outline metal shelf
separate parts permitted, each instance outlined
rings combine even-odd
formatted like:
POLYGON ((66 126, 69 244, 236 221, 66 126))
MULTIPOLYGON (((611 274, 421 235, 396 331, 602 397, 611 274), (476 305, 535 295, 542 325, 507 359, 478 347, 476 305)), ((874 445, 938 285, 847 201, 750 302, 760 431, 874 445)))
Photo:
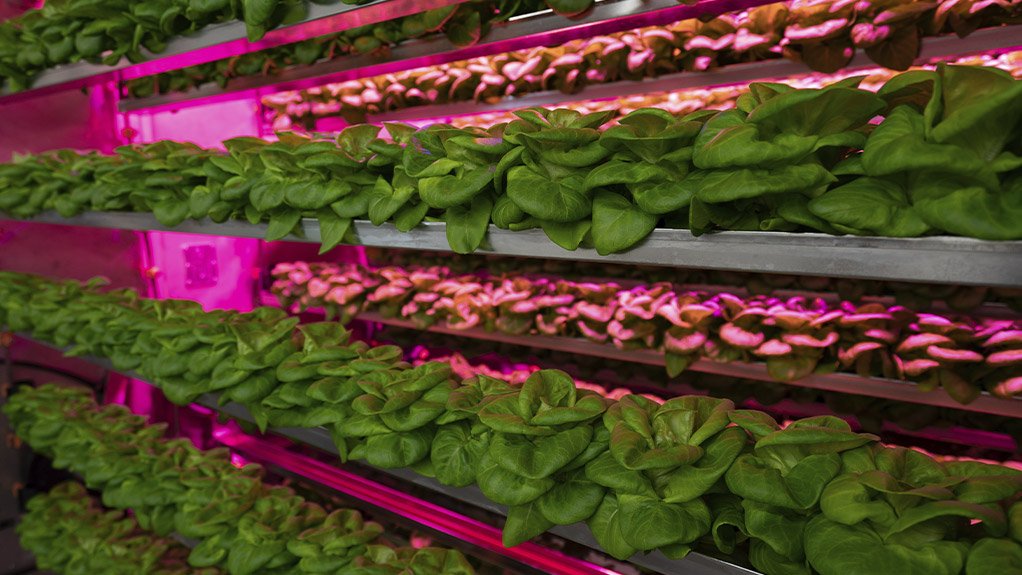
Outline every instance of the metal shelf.
MULTIPOLYGON (((863 377, 848 373, 815 374, 795 381, 779 381, 771 377, 763 363, 719 362, 701 359, 689 366, 687 370, 772 383, 904 402, 1022 419, 1022 399, 1003 399, 984 392, 970 404, 960 404, 942 390, 922 391, 916 384, 901 380, 873 377, 863 377)), ((481 328, 457 329, 441 325, 419 328, 411 321, 385 317, 375 312, 363 312, 356 315, 357 320, 401 328, 543 349, 661 367, 665 366, 664 354, 651 350, 622 350, 610 345, 593 342, 584 339, 534 334, 518 336, 481 328)), ((261 305, 280 307, 274 296, 263 293, 260 298, 261 305)), ((703 393, 690 388, 674 390, 675 384, 668 384, 664 389, 676 391, 681 394, 703 393)), ((305 311, 322 314, 324 310, 313 308, 305 311)), ((947 440, 947 435, 941 435, 941 440, 947 440)), ((998 446, 1004 442, 994 441, 998 446)))
MULTIPOLYGON (((918 238, 899 238, 836 236, 818 233, 757 232, 727 231, 695 237, 687 230, 657 229, 635 247, 624 253, 601 256, 593 249, 564 250, 549 240, 541 229, 514 232, 491 227, 483 247, 476 253, 512 256, 755 272, 988 286, 1022 287, 1022 241, 993 242, 967 238, 941 236, 918 238)), ((69 219, 50 212, 26 221, 91 227, 167 231, 253 238, 264 238, 267 225, 234 220, 222 223, 188 220, 174 228, 162 227, 150 213, 114 212, 90 212, 69 219)), ((356 221, 353 226, 362 246, 427 250, 449 252, 445 223, 427 222, 406 233, 399 232, 390 224, 375 226, 365 221, 356 221)), ((320 243, 319 223, 312 218, 301 221, 302 237, 289 237, 290 241, 320 243)))
MULTIPOLYGON (((632 556, 628 561, 645 568, 667 575, 757 575, 756 571, 699 553, 693 553, 681 560, 671 560, 659 552, 632 556)), ((429 489, 455 499, 500 515, 506 515, 506 508, 491 501, 475 486, 460 488, 445 486, 434 479, 423 476, 407 469, 387 469, 374 467, 358 462, 363 466, 429 489)), ((334 455, 339 454, 326 428, 305 429, 297 428, 273 428, 269 432, 334 455)), ((580 524, 553 527, 549 531, 563 538, 600 551, 600 548, 586 525, 580 524)), ((254 419, 245 407, 235 403, 230 403, 222 407, 217 405, 217 396, 205 395, 195 403, 238 420, 254 423, 254 419)))
POLYGON ((311 65, 290 68, 272 77, 252 76, 233 79, 225 89, 212 84, 192 91, 123 101, 119 103, 121 111, 168 110, 220 101, 259 97, 286 90, 293 90, 385 74, 539 46, 557 45, 576 39, 608 34, 646 26, 659 26, 685 19, 723 14, 771 3, 777 0, 702 0, 691 6, 679 4, 677 0, 599 0, 589 11, 578 17, 569 19, 555 14, 549 10, 515 18, 506 23, 497 25, 477 44, 467 47, 458 47, 442 36, 406 42, 390 49, 386 57, 370 54, 348 56, 311 65))
POLYGON ((83 62, 55 67, 40 74, 36 79, 31 89, 13 93, 5 91, 0 96, 0 104, 28 99, 48 93, 93 85, 112 80, 122 81, 266 49, 356 27, 373 24, 445 6, 462 3, 467 0, 380 0, 360 6, 345 4, 336 0, 330 5, 308 3, 308 14, 304 21, 269 31, 260 41, 248 42, 244 22, 236 21, 210 26, 191 36, 175 38, 168 43, 166 50, 158 54, 147 54, 153 58, 136 64, 123 59, 113 67, 83 62))
MULTIPOLYGON (((1011 417, 1022 417, 1022 400, 1002 399, 985 392, 971 404, 959 404, 942 390, 920 391, 915 384, 900 380, 861 377, 853 374, 838 373, 814 375, 800 380, 785 382, 772 379, 762 363, 721 363, 708 360, 698 360, 689 366, 688 370, 774 383, 906 402, 1011 417)), ((650 350, 622 350, 612 346, 582 339, 532 334, 520 336, 488 331, 482 328, 456 329, 441 325, 436 325, 423 329, 406 320, 385 317, 376 312, 363 312, 356 315, 357 320, 402 328, 544 349, 663 367, 665 363, 662 353, 650 350)), ((987 437, 980 443, 1011 451, 1015 447, 1006 447, 1011 441, 1005 442, 1003 436, 987 437)), ((941 441, 951 441, 962 432, 985 433, 956 428, 938 434, 941 441)), ((280 307, 280 302, 271 294, 265 292, 260 295, 260 305, 280 307)), ((674 390, 675 384, 669 384, 665 389, 687 394, 706 392, 689 388, 674 390)), ((915 433, 891 426, 889 431, 906 435, 915 433)), ((307 312, 322 314, 323 309, 311 308, 307 312)), ((934 434, 918 436, 935 440, 934 434)))
MULTIPOLYGON (((554 106, 572 102, 618 98, 652 93, 743 84, 751 82, 781 79, 794 76, 816 74, 803 63, 785 59, 763 61, 731 65, 704 72, 690 71, 668 74, 655 78, 640 80, 626 80, 610 83, 587 86, 580 92, 568 94, 558 91, 537 92, 519 97, 504 98, 495 103, 465 102, 437 105, 424 105, 368 116, 367 121, 374 123, 393 121, 410 121, 503 112, 536 106, 554 106)), ((920 55, 914 65, 922 65, 941 58, 1022 47, 1022 26, 1004 26, 979 30, 964 38, 951 35, 923 39, 920 55)), ((860 50, 849 64, 840 70, 846 72, 882 67, 860 50)))

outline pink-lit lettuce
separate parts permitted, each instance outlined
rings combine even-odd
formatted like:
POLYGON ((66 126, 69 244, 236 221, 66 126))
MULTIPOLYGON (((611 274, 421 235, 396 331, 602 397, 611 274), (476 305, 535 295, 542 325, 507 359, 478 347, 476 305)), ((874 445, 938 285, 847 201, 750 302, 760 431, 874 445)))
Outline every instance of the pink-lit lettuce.
MULTIPOLYGON (((1008 23, 1017 12, 1015 4, 953 1, 900 3, 884 2, 849 3, 832 0, 773 3, 703 21, 696 19, 579 40, 553 47, 539 47, 416 70, 273 95, 263 98, 263 104, 276 112, 274 127, 312 126, 317 118, 340 116, 350 123, 374 115, 411 107, 467 101, 485 102, 537 92, 558 90, 567 94, 583 93, 588 86, 626 80, 636 80, 683 71, 696 73, 738 63, 784 58, 802 62, 810 69, 828 73, 843 67, 859 49, 880 66, 903 71, 918 58, 921 45, 937 34, 967 35, 978 28, 1008 23)), ((248 59, 235 59, 234 66, 209 66, 128 82, 131 95, 145 96, 155 88, 164 91, 187 89, 191 85, 252 73, 275 74, 292 61, 305 62, 278 49, 248 59)), ((344 41, 332 40, 310 47, 319 58, 344 57, 344 41)), ((692 107, 724 107, 733 102, 715 101, 702 91, 694 99, 706 98, 702 104, 688 102, 692 107)), ((672 107, 678 103, 661 100, 659 107, 672 107)), ((684 114, 693 110, 683 107, 671 111, 684 114)))
POLYGON ((627 290, 615 282, 592 283, 513 275, 501 276, 455 275, 445 268, 372 268, 295 263, 278 267, 273 289, 285 306, 318 307, 352 318, 359 311, 376 311, 388 317, 406 317, 424 328, 438 323, 453 329, 477 328, 516 335, 539 334, 582 338, 626 350, 662 350, 669 375, 676 375, 698 360, 763 362, 773 379, 790 382, 815 373, 839 371, 918 382, 923 389, 943 388, 960 402, 969 403, 984 389, 1008 398, 1018 393, 1022 343, 1017 321, 980 319, 914 312, 900 305, 830 303, 818 298, 757 296, 742 298, 730 294, 681 291, 670 284, 637 285, 627 290), (297 278, 311 285, 314 279, 340 286, 376 286, 368 295, 335 306, 328 296, 318 298, 292 281, 297 278))

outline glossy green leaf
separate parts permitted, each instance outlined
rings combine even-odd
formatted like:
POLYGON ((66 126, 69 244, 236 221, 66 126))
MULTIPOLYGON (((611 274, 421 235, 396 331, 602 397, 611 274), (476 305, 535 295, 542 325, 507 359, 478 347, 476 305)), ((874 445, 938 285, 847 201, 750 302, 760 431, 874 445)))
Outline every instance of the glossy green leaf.
POLYGON ((535 501, 522 505, 513 505, 509 507, 507 517, 503 531, 503 544, 507 547, 512 547, 524 542, 544 532, 555 524, 545 518, 535 501))
POLYGON ((508 172, 507 194, 522 211, 539 219, 554 222, 572 222, 588 217, 593 211, 591 194, 584 189, 581 175, 575 175, 557 180, 542 175, 524 166, 516 166, 508 172))
POLYGON ((655 498, 633 495, 619 495, 619 524, 623 540, 629 545, 641 550, 651 550, 661 546, 690 543, 709 532, 712 521, 709 510, 701 499, 679 504, 665 503, 655 498))
POLYGON ((597 191, 593 205, 592 237, 597 251, 602 256, 627 250, 646 237, 656 227, 657 217, 643 211, 619 194, 603 191, 597 191))
POLYGON ((620 508, 617 498, 612 494, 608 494, 587 523, 601 548, 616 559, 624 560, 636 553, 638 549, 628 544, 622 535, 620 508))
POLYGON ((471 253, 478 249, 486 236, 493 204, 489 197, 483 195, 475 197, 469 206, 456 206, 447 210, 445 217, 447 224, 446 232, 448 243, 455 252, 465 254, 471 253))

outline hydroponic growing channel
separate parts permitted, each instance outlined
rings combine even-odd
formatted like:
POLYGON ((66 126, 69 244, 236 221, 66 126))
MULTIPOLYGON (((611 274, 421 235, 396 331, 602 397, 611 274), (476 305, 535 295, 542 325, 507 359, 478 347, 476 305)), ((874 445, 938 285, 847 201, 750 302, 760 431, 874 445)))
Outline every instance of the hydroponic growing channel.
POLYGON ((1 574, 42 573, 445 575, 839 575, 892 573, 998 575, 1022 569, 1022 3, 961 1, 709 0, 244 0, 72 1, 22 3, 0 13, 0 98, 0 422, 8 431, 0 456, 0 538, 1 574))

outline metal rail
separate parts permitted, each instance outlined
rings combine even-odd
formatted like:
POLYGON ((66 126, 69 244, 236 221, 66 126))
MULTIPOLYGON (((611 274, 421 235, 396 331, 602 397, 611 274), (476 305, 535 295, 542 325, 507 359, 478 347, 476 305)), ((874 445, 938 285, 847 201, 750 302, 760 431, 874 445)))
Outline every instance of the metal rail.
MULTIPOLYGON (((657 229, 628 252, 603 256, 588 248, 567 251, 551 242, 541 230, 509 231, 490 226, 486 241, 478 253, 511 256, 738 271, 987 286, 1022 287, 1022 241, 987 241, 969 238, 942 236, 911 238, 840 236, 812 233, 726 231, 695 237, 686 229, 657 229)), ((114 212, 89 212, 68 219, 50 212, 29 220, 44 223, 106 228, 167 231, 253 238, 265 237, 266 225, 234 220, 219 224, 206 220, 188 220, 174 228, 162 227, 150 213, 114 212)), ((377 247, 427 250, 449 252, 445 223, 427 222, 406 233, 400 232, 390 224, 375 226, 366 221, 356 221, 353 226, 361 245, 377 247)), ((291 241, 320 243, 320 229, 317 220, 306 219, 301 222, 301 236, 287 238, 291 241)))

